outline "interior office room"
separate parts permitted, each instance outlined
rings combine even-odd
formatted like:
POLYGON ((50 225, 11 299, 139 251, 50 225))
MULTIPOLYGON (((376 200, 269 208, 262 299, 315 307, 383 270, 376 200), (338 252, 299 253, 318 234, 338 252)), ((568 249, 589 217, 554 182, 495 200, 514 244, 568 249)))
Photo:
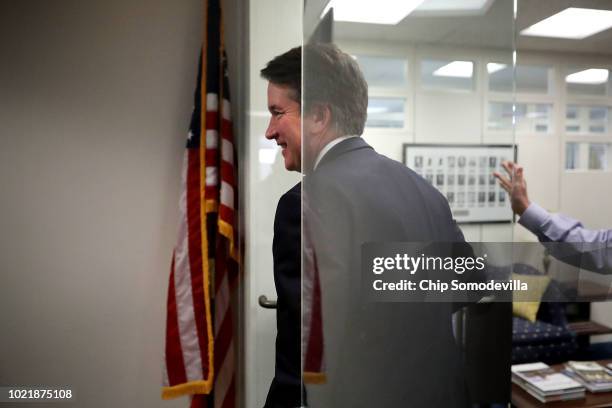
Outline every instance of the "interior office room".
MULTIPOLYGON (((188 397, 161 399, 169 273, 178 230, 183 154, 192 111, 206 4, 198 0, 175 2, 130 0, 78 2, 59 0, 52 2, 0 2, 0 158, 2 197, 0 201, 2 280, 0 302, 0 387, 48 386, 74 389, 75 400, 53 402, 53 406, 188 407, 188 397)), ((241 247, 240 284, 233 290, 235 407, 263 407, 275 372, 276 298, 272 252, 275 212, 280 197, 302 179, 300 172, 286 172, 280 147, 265 137, 269 122, 266 83, 259 72, 273 57, 314 38, 333 43, 356 60, 369 86, 368 117, 363 137, 377 152, 412 168, 444 194, 467 242, 539 245, 537 237, 522 226, 512 214, 509 198, 490 173, 500 169, 500 158, 516 160, 524 169, 530 200, 550 212, 570 215, 590 229, 612 229, 612 78, 612 30, 610 26, 587 36, 527 35, 526 29, 570 7, 612 11, 612 4, 604 0, 423 0, 397 22, 347 21, 342 2, 319 0, 224 0, 222 6, 231 98, 231 113, 238 167, 238 198, 235 203, 241 247), (446 172, 427 162, 427 154, 460 155, 470 151, 498 152, 495 164, 475 173, 473 190, 468 175, 459 189, 459 171, 450 186, 446 172), (481 200, 480 175, 487 192, 481 200)), ((607 301, 606 277, 581 269, 580 283, 602 291, 590 302, 562 301, 553 307, 562 317, 554 323, 543 320, 549 302, 542 302, 533 321, 510 319, 511 304, 496 304, 480 314, 457 314, 452 321, 458 345, 477 363, 468 370, 496 369, 482 361, 497 351, 491 340, 503 343, 508 364, 540 362, 559 367, 569 360, 607 361, 612 358, 612 303, 607 301), (537 338, 535 330, 554 330, 563 346, 537 338)), ((496 384, 473 382, 477 403, 536 407, 537 400, 510 383, 510 372, 488 372, 496 384)), ((563 269, 563 264, 542 251, 530 257, 529 266, 544 275, 563 269)), ((612 404, 612 393, 589 393, 566 406, 586 406, 590 395, 612 404)))

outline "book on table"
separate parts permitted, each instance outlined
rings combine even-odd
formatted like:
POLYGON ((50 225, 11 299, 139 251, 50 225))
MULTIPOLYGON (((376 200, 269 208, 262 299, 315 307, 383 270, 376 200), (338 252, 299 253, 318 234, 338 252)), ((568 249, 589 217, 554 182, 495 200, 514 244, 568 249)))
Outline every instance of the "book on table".
POLYGON ((551 367, 544 363, 539 362, 537 363, 521 364, 512 366, 512 381, 541 402, 547 402, 567 400, 580 399, 585 397, 585 387, 579 382, 565 374, 554 371, 551 367))
POLYGON ((587 390, 594 393, 612 391, 612 375, 610 371, 595 361, 569 361, 566 365, 565 369, 567 374, 585 386, 587 390))

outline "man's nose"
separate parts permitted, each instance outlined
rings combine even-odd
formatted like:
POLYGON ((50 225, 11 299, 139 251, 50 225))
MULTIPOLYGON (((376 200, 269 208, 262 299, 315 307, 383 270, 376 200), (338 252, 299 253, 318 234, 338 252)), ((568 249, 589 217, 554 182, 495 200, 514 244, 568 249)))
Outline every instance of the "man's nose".
POLYGON ((270 121, 266 130, 265 135, 266 139, 271 140, 271 139, 275 139, 277 136, 277 134, 274 126, 272 122, 272 119, 270 119, 270 121))

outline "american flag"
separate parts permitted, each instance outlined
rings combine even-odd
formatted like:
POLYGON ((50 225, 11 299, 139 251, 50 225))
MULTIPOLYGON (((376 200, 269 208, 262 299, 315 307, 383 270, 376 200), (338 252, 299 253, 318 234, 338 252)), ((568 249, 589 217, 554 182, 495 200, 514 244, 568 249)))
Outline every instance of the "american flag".
POLYGON ((223 45, 219 0, 205 1, 207 15, 193 111, 184 155, 179 205, 180 217, 178 237, 173 256, 168 293, 166 338, 162 398, 167 399, 185 395, 192 395, 191 407, 231 408, 236 404, 236 371, 232 295, 237 284, 239 256, 235 205, 237 201, 237 168, 231 121, 226 60, 223 45))

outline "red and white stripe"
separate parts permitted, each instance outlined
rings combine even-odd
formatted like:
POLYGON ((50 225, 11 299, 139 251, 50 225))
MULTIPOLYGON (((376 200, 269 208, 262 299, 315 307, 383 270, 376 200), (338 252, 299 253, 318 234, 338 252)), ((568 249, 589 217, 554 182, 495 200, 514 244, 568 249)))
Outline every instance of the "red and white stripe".
MULTIPOLYGON (((186 384, 193 389, 205 390, 211 386, 204 383, 211 382, 210 362, 211 344, 206 320, 200 317, 206 316, 210 306, 206 304, 204 292, 205 282, 202 248, 200 181, 200 161, 198 149, 187 149, 184 156, 181 180, 181 194, 179 202, 179 226, 177 242, 173 256, 168 293, 166 344, 163 375, 163 386, 169 388, 186 384)), ((172 396, 173 391, 169 391, 168 397, 172 396)))
POLYGON ((205 194, 208 201, 214 201, 214 207, 207 207, 207 212, 216 212, 216 208, 219 184, 219 166, 218 162, 219 150, 219 142, 218 95, 214 93, 208 93, 206 96, 206 116, 205 147, 206 151, 205 156, 206 190, 205 194))
MULTIPOLYGON (((231 130, 230 113, 230 102, 224 97, 220 114, 215 115, 221 119, 220 134, 220 147, 218 142, 216 147, 221 149, 219 156, 221 162, 219 167, 220 184, 218 214, 218 225, 220 234, 217 246, 217 256, 215 268, 215 308, 214 327, 215 349, 215 363, 216 375, 214 389, 214 408, 226 408, 235 407, 236 401, 236 362, 234 344, 234 334, 233 313, 231 305, 230 272, 230 263, 235 261, 229 257, 230 248, 234 245, 235 228, 234 223, 234 205, 235 177, 233 136, 231 130)), ((218 99, 206 98, 212 102, 208 107, 218 107, 218 99)))

